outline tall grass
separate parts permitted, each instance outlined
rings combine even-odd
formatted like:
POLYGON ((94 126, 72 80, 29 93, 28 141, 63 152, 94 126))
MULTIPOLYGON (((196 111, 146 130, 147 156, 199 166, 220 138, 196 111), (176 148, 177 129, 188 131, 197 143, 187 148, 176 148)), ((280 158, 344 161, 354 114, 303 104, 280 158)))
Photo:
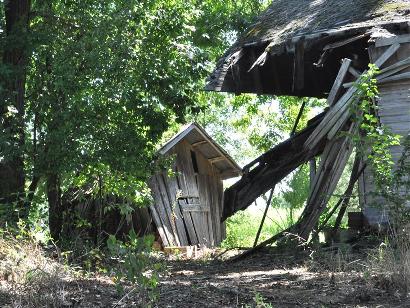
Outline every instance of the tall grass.
MULTIPOLYGON (((250 208, 248 209, 237 213, 228 219, 226 223, 227 231, 226 239, 222 242, 221 247, 225 248, 229 248, 252 247, 254 243, 256 235, 262 219, 263 213, 261 209, 250 208)), ((269 208, 259 239, 259 242, 263 241, 285 229, 293 224, 295 219, 300 215, 298 210, 295 216, 295 211, 285 208, 269 208)))

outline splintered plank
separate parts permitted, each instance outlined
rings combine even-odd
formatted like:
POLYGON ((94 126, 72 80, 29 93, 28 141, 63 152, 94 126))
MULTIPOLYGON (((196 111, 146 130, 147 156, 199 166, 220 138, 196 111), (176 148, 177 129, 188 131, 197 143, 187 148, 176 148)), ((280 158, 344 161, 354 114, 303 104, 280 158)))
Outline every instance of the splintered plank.
MULTIPOLYGON (((302 214, 302 218, 297 226, 298 230, 298 235, 306 240, 317 222, 321 214, 324 210, 339 181, 343 171, 351 154, 353 148, 353 144, 349 137, 333 138, 325 147, 315 180, 313 189, 311 191, 304 211, 302 214)), ((349 131, 352 134, 356 129, 356 124, 352 124, 349 131)))
POLYGON ((343 82, 348 72, 352 61, 350 59, 344 58, 346 59, 343 59, 341 67, 335 80, 330 92, 328 96, 327 102, 328 106, 333 106, 339 93, 341 92, 343 82))
MULTIPOLYGON (((351 102, 351 99, 356 91, 355 87, 351 86, 346 92, 330 109, 323 120, 305 142, 305 146, 310 149, 312 149, 327 135, 332 131, 331 136, 334 136, 342 126, 344 124, 346 117, 345 112, 349 109, 348 106, 351 102), (339 124, 339 128, 338 126, 337 129, 332 129, 335 124, 339 124)), ((400 47, 400 44, 394 44, 387 49, 374 63, 377 67, 381 67, 391 56, 395 54, 400 47)), ((363 74, 367 73, 367 70, 363 74)))

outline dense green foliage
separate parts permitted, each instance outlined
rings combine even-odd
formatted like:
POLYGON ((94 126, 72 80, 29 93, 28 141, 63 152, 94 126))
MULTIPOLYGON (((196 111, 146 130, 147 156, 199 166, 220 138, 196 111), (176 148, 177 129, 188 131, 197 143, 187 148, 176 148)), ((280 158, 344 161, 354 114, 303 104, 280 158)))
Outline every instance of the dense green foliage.
MULTIPOLYGON (((205 78, 209 73, 216 59, 236 36, 238 32, 243 30, 264 4, 255 0, 227 2, 223 4, 218 1, 88 1, 74 2, 73 1, 32 1, 28 29, 23 43, 14 33, 1 32, 0 52, 14 51, 12 44, 18 44, 28 59, 24 67, 14 67, 8 64, 0 67, 3 74, 23 69, 25 74, 24 110, 18 110, 14 101, 10 99, 3 102, 5 112, 1 117, 16 120, 24 129, 24 140, 10 148, 14 132, 6 127, 2 129, 0 138, 1 162, 6 165, 16 156, 24 162, 23 176, 26 180, 25 196, 29 199, 26 208, 30 205, 32 190, 37 195, 48 194, 48 202, 56 190, 61 195, 67 187, 84 185, 103 179, 104 194, 112 193, 126 197, 141 205, 146 203, 149 195, 145 182, 151 171, 151 162, 158 142, 164 131, 176 122, 182 122, 187 112, 194 113, 207 107, 198 103, 207 101, 207 96, 201 93, 205 78)), ((5 19, 5 10, 3 2, 0 21, 4 29, 5 19)), ((8 90, 3 78, 2 90, 5 94, 8 90)), ((27 215, 26 210, 19 215, 27 215)))

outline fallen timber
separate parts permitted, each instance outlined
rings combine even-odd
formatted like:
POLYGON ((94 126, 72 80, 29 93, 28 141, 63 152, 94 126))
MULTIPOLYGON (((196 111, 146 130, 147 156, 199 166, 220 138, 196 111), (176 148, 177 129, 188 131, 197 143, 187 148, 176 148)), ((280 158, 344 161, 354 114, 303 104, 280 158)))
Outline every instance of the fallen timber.
MULTIPOLYGON (((360 98, 356 94, 354 83, 337 99, 344 86, 343 82, 352 63, 348 58, 342 61, 341 68, 328 97, 329 109, 316 124, 314 130, 309 132, 303 146, 304 150, 313 152, 321 149, 321 162, 311 184, 311 191, 305 208, 297 223, 285 230, 275 235, 249 250, 233 258, 232 261, 241 259, 266 246, 275 242, 288 234, 292 234, 306 243, 312 231, 317 232, 316 228, 320 216, 326 207, 330 197, 334 192, 341 175, 353 150, 353 144, 350 136, 358 132, 358 125, 351 120, 352 112, 351 105, 357 103, 360 98), (339 134, 345 130, 348 125, 348 134, 339 134)), ((376 79, 380 83, 410 78, 410 73, 399 73, 408 66, 408 58, 388 67, 382 69, 376 79)), ((333 230, 334 233, 340 225, 340 221, 346 210, 354 184, 364 169, 364 165, 358 172, 360 161, 356 160, 354 169, 350 180, 348 189, 345 194, 346 198, 338 204, 343 203, 333 230)), ((401 45, 396 43, 392 45, 378 57, 374 64, 380 68, 396 53, 401 45)), ((359 75, 354 71, 351 75, 358 81, 368 72, 366 71, 359 75)), ((296 158, 295 152, 281 153, 286 157, 296 158)), ((275 175, 270 173, 271 177, 275 179, 275 175)), ((247 166, 246 172, 252 166, 247 166)), ((258 160, 251 163, 255 164, 258 160)), ((275 147, 271 151, 275 151, 275 147)))
POLYGON ((326 113, 324 112, 310 120, 306 128, 292 136, 285 141, 279 144, 253 161, 252 164, 245 167, 243 177, 237 182, 225 191, 224 200, 224 208, 222 218, 224 220, 240 210, 247 208, 251 203, 278 183, 286 176, 299 166, 309 161, 322 153, 325 145, 325 140, 312 149, 308 149, 304 147, 305 141, 321 122, 326 113))

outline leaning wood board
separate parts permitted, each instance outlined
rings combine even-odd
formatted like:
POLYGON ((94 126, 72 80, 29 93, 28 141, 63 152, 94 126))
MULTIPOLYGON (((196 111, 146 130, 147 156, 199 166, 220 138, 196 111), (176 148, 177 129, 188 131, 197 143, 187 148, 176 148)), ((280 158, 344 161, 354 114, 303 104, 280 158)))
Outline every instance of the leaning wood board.
POLYGON ((160 191, 159 185, 157 181, 155 176, 151 178, 149 185, 154 195, 154 202, 153 206, 160 220, 160 225, 162 226, 164 233, 166 237, 162 238, 164 242, 168 242, 168 245, 175 245, 176 243, 172 230, 169 218, 166 212, 163 197, 160 191))

